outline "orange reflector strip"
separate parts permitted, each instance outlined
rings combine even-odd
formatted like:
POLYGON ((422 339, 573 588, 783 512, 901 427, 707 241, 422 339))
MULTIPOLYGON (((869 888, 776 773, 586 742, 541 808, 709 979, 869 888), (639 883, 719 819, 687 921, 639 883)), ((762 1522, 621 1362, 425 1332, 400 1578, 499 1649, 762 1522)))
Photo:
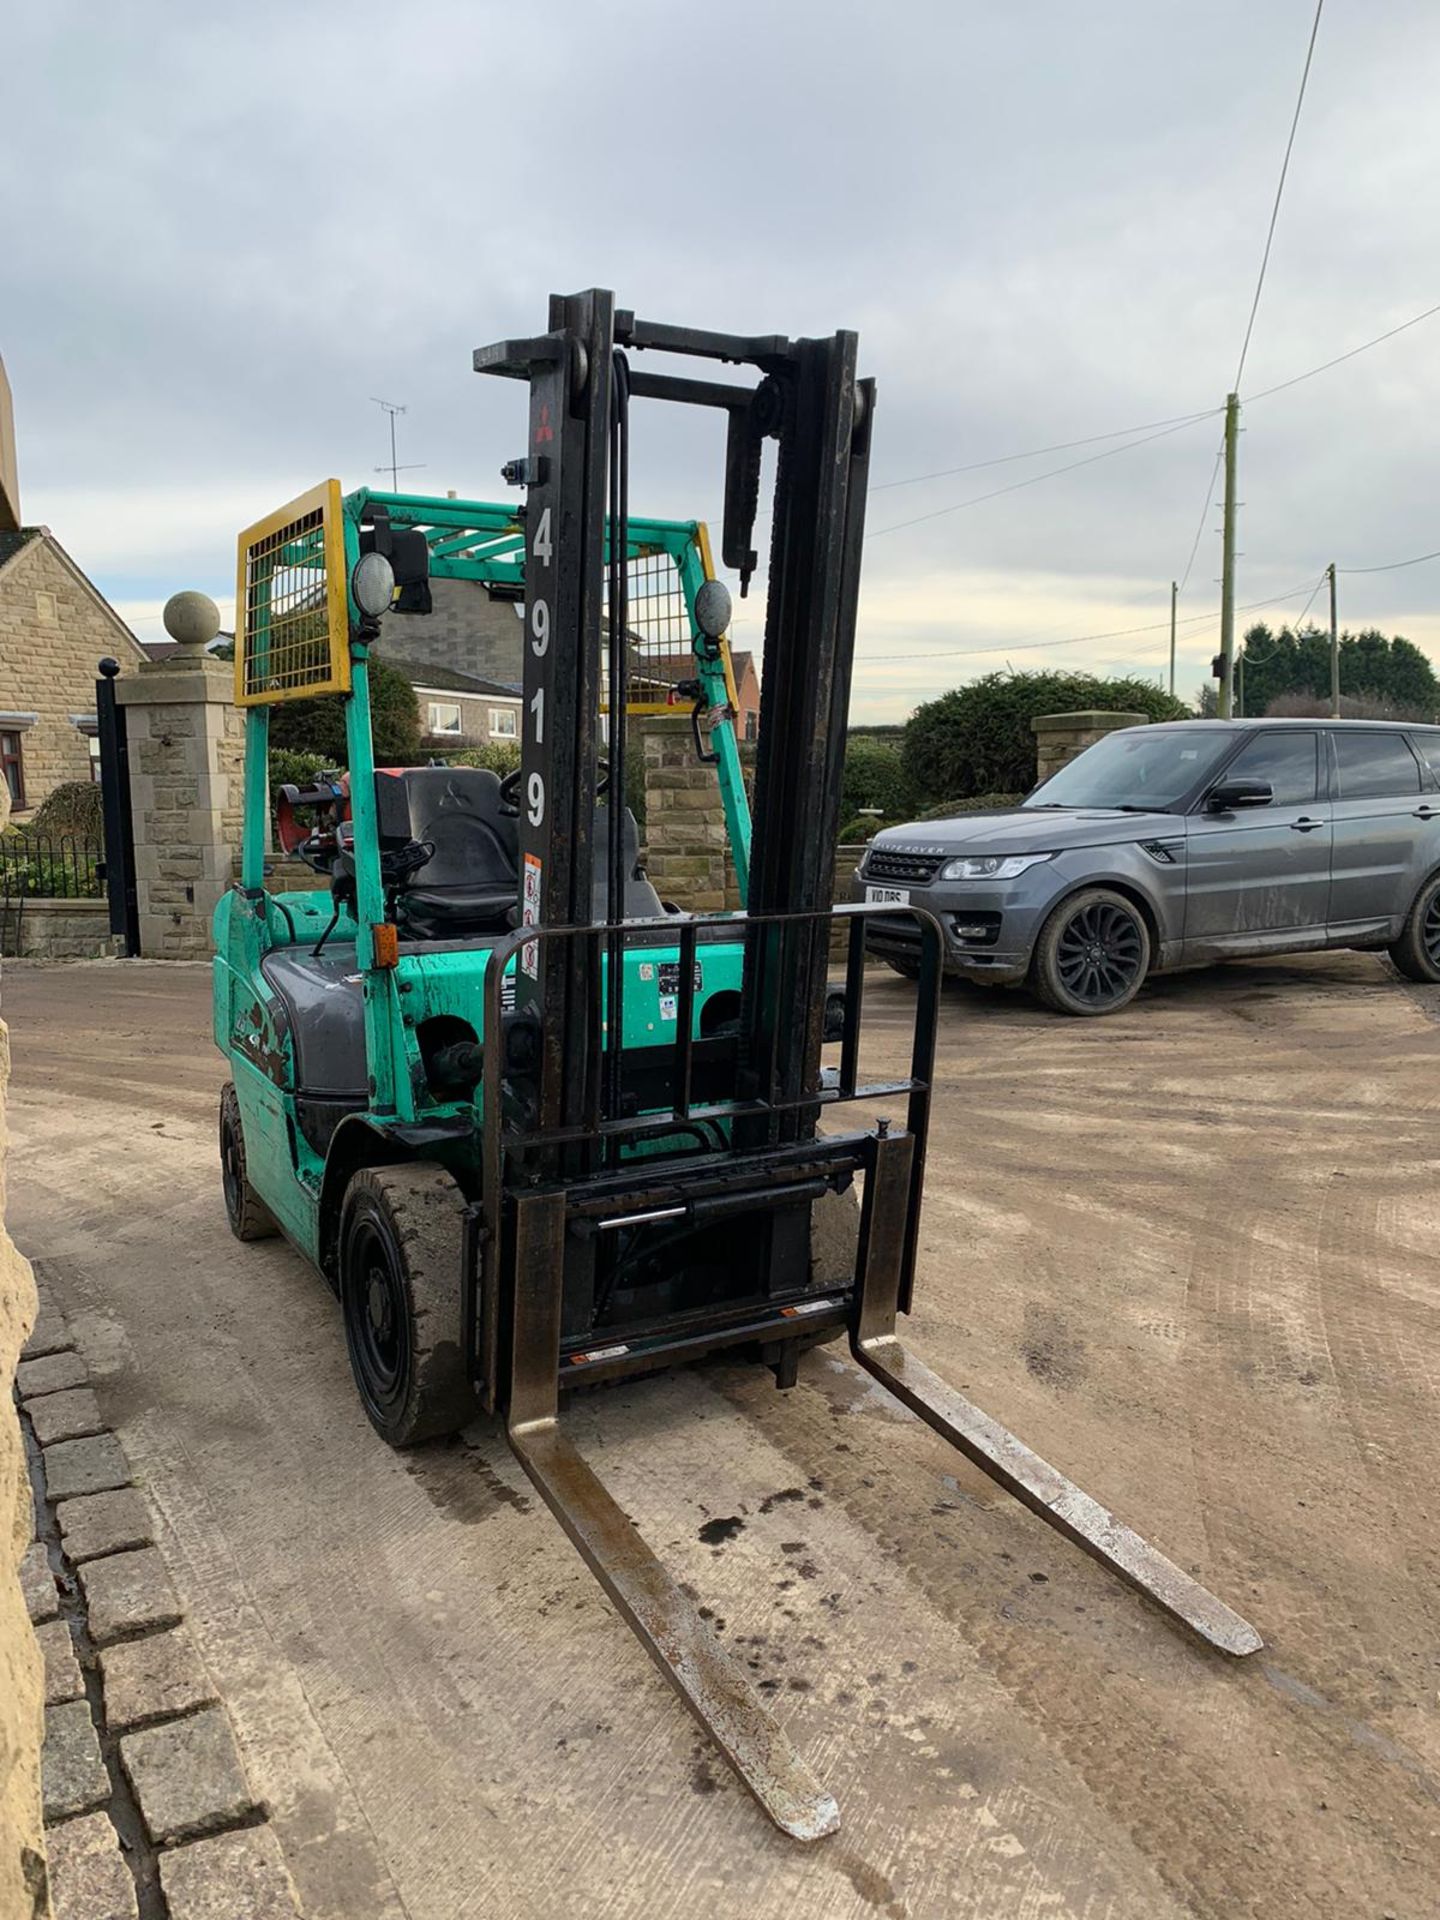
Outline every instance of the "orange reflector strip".
POLYGON ((392 923, 373 924, 371 930, 373 946, 373 964, 380 968, 394 968, 398 963, 398 928, 392 923))

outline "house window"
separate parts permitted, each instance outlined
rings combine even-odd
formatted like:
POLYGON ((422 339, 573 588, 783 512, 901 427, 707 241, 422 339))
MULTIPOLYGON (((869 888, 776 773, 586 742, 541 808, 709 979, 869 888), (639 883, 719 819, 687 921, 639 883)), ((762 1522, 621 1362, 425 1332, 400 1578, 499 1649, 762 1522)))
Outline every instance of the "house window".
POLYGON ((100 784, 102 780, 101 748, 97 734, 91 734, 86 737, 89 754, 90 776, 93 783, 100 784))
POLYGON ((26 805, 24 784, 22 746, 22 734, 18 731, 2 731, 0 735, 0 757, 12 807, 16 809, 23 809, 26 805))
POLYGON ((515 738, 517 734, 516 713, 514 709, 508 707, 504 709, 491 709, 489 713, 489 725, 492 738, 515 738))
POLYGON ((754 711, 747 711, 745 715, 744 737, 747 742, 755 742, 758 734, 758 717, 754 711))
POLYGON ((458 736, 462 733, 461 708, 459 703, 441 702, 430 702, 429 707, 429 729, 432 734, 458 736))

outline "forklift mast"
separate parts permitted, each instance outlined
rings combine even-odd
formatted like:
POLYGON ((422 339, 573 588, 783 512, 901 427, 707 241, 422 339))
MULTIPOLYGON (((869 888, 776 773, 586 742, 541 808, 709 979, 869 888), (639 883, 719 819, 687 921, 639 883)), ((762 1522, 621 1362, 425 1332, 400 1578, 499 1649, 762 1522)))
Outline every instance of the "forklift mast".
MULTIPOLYGON (((838 822, 874 391, 856 376, 857 337, 847 332, 819 341, 740 337, 646 322, 616 307, 608 291, 552 298, 546 335, 476 350, 475 370, 529 381, 529 446, 505 472, 526 487, 526 632, 522 752, 522 917, 526 925, 577 926, 589 922, 602 637, 608 637, 611 687, 625 677, 625 571, 614 564, 628 516, 629 409, 632 398, 676 402, 720 410, 728 420, 723 555, 746 587, 758 561, 752 543, 764 440, 778 442, 747 901, 750 916, 812 916, 749 931, 740 1035, 741 1090, 787 1106, 780 1137, 798 1139, 814 1129, 815 1111, 798 1103, 817 1083, 825 1001, 834 844, 838 822), (759 375, 754 384, 733 384, 631 368, 629 354, 643 350, 744 366, 759 375)), ((580 1128, 599 1001, 586 977, 586 947, 522 948, 516 1009, 532 1013, 539 1028, 538 1118, 545 1127, 580 1128)), ((623 788, 624 728, 611 725, 609 785, 623 788)), ((624 1011, 613 1003, 624 970, 611 962, 607 1029, 619 1033, 624 1011)))

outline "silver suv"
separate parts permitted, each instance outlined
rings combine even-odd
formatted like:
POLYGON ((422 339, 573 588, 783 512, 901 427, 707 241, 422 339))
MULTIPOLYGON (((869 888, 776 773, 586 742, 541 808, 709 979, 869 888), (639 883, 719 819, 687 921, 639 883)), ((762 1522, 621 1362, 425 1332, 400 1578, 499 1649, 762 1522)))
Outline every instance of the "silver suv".
MULTIPOLYGON (((1411 980, 1440 981, 1440 726, 1329 720, 1196 721, 1130 728, 1110 734, 1038 786, 1017 809, 968 814, 882 830, 855 875, 856 898, 930 910, 945 931, 945 970, 980 982, 1028 984, 1046 1006, 1075 1016, 1112 1013, 1130 1002, 1148 974, 1236 957, 1327 948, 1384 949, 1411 980)), ((901 913, 867 921, 867 949, 902 973, 918 974, 919 937, 915 920, 901 913)))

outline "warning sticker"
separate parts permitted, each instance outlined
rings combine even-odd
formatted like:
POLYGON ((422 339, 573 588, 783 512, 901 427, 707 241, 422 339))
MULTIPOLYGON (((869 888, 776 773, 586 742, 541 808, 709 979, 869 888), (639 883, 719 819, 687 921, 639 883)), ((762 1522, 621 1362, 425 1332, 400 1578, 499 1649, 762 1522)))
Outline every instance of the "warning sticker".
MULTIPOLYGON (((662 994, 678 995, 681 982, 681 968, 679 962, 661 962, 659 968, 659 984, 662 994)), ((694 986, 697 993, 703 989, 703 972, 702 963, 697 960, 694 964, 694 986)))
POLYGON ((631 1350, 628 1345, 620 1344, 580 1353, 573 1354, 568 1357, 570 1365, 575 1366, 588 1364, 623 1356, 631 1350))
POLYGON ((801 1301, 781 1309, 783 1317, 794 1317, 811 1314, 835 1307, 838 1303, 832 1298, 826 1298, 801 1301))
MULTIPOLYGON (((529 926, 539 925, 541 918, 543 866, 538 856, 527 852, 524 856, 522 886, 521 913, 522 925, 529 926)), ((531 979, 538 979, 538 942, 530 941, 522 948, 520 959, 522 971, 531 979)))
POLYGON ((678 1017, 678 1001, 676 996, 672 994, 661 994, 659 1001, 659 1016, 662 1021, 676 1021, 678 1017))

